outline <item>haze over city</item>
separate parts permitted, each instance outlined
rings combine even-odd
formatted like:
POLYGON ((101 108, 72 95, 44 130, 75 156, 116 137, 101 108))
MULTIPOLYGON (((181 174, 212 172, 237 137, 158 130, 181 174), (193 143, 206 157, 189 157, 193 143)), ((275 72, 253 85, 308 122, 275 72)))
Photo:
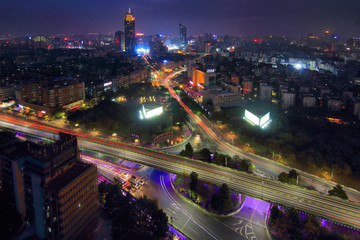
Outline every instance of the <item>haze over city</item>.
POLYGON ((64 0, 43 1, 39 0, 28 1, 22 0, 13 0, 9 1, 3 0, 0 4, 0 34, 15 34, 20 36, 42 34, 72 33, 81 34, 93 32, 104 33, 114 32, 122 23, 122 17, 130 6, 137 18, 137 31, 149 34, 177 34, 177 24, 181 23, 187 26, 189 35, 198 35, 206 32, 218 34, 261 36, 270 35, 304 36, 310 33, 319 34, 326 28, 343 37, 357 36, 360 30, 360 2, 356 0, 346 0, 342 1, 334 0, 251 0, 195 0, 174 1, 160 0, 141 0, 127 1, 109 0, 105 1, 83 0, 76 1, 64 0))
POLYGON ((71 240, 76 239, 99 240, 233 240, 360 240, 360 2, 353 0, 272 0, 170 0, 83 1, 55 0, 47 1, 0 1, 0 240, 71 240))

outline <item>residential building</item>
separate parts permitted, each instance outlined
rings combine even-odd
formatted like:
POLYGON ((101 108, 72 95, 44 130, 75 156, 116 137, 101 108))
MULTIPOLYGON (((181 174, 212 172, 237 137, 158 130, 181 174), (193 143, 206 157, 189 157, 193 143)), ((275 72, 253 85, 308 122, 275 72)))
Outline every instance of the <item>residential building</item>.
POLYGON ((69 79, 71 80, 45 81, 26 83, 20 84, 19 97, 19 102, 24 105, 29 105, 36 110, 42 110, 51 111, 52 109, 59 108, 69 109, 75 105, 82 104, 85 99, 85 87, 84 83, 77 80, 69 79))
POLYGON ((281 95, 282 101, 282 107, 285 108, 285 109, 295 105, 295 100, 296 94, 292 92, 283 91, 281 95))
POLYGON ((306 94, 308 95, 304 95, 302 99, 302 103, 303 107, 307 108, 311 107, 315 107, 316 105, 316 100, 314 96, 310 94, 306 94))

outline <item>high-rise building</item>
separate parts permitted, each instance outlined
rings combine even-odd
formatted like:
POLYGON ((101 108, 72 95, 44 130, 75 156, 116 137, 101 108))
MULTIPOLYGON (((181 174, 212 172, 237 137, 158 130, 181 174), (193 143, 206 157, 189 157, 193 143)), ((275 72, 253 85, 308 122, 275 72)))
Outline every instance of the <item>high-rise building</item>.
POLYGON ((260 86, 260 98, 263 102, 264 101, 270 102, 272 97, 272 86, 268 85, 265 83, 261 83, 260 86))
POLYGON ((136 42, 135 35, 135 19, 129 7, 129 11, 126 15, 124 20, 125 30, 125 51, 131 53, 135 53, 135 40, 136 42))
POLYGON ((79 161, 79 152, 76 136, 59 132, 59 139, 53 143, 41 144, 28 141, 22 142, 13 141, 0 148, 1 178, 8 178, 4 183, 4 187, 14 199, 19 213, 24 216, 34 225, 35 233, 40 239, 89 239, 93 234, 97 223, 98 213, 97 201, 98 193, 96 184, 97 170, 94 165, 87 164, 79 161))
POLYGON ((212 86, 216 85, 216 76, 215 69, 205 69, 207 70, 196 68, 198 67, 193 67, 192 71, 193 73, 193 79, 192 77, 193 87, 196 88, 203 88, 208 86, 212 86))
POLYGON ((187 31, 186 27, 181 24, 179 24, 179 31, 180 41, 180 45, 185 46, 187 45, 187 31))
POLYGON ((125 36, 123 31, 118 31, 115 33, 114 44, 116 48, 116 50, 121 51, 125 50, 125 36))

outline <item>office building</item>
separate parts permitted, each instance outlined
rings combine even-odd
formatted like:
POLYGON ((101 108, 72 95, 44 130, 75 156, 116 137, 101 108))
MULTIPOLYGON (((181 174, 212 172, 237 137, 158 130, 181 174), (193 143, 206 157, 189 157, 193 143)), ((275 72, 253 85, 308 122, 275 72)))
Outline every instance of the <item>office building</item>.
POLYGON ((116 50, 120 51, 124 51, 125 49, 125 36, 123 31, 117 31, 115 34, 114 43, 116 50))
POLYGON ((186 46, 187 44, 187 31, 186 27, 181 24, 179 24, 179 28, 180 44, 182 46, 186 46))
POLYGON ((193 87, 196 88, 203 88, 208 86, 212 86, 216 84, 216 76, 215 69, 206 69, 206 70, 199 67, 193 67, 192 71, 193 75, 192 81, 193 83, 193 87))
POLYGON ((136 43, 135 34, 135 19, 129 7, 129 11, 126 15, 124 20, 125 32, 125 51, 129 53, 135 53, 135 41, 136 43))
POLYGON ((22 142, 12 141, 0 148, 1 175, 2 179, 6 177, 8 179, 4 183, 4 189, 11 193, 15 200, 17 209, 22 216, 27 218, 34 227, 36 236, 41 239, 90 239, 92 236, 97 223, 98 215, 98 193, 96 184, 97 170, 95 166, 85 163, 79 161, 79 152, 76 136, 59 132, 59 139, 51 143, 37 143, 28 141, 22 142))

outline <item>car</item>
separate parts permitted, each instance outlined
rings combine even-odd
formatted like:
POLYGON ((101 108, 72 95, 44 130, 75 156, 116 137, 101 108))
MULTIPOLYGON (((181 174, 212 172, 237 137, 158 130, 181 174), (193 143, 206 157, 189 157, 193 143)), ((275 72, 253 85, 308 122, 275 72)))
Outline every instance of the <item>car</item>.
POLYGON ((140 185, 144 185, 146 183, 142 180, 140 180, 138 181, 140 185))

